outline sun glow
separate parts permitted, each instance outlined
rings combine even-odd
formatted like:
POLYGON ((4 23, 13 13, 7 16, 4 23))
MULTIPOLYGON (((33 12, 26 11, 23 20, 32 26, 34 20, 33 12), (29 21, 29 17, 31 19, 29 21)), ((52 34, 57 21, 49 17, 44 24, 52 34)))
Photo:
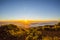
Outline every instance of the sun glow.
MULTIPOLYGON (((32 23, 37 22, 41 22, 39 23, 44 22, 52 22, 57 20, 32 20, 25 19, 23 20, 0 20, 0 22, 11 22, 15 23, 13 22, 17 23, 21 23, 22 26, 26 28, 29 28, 29 25, 32 23)), ((57 21, 57 22, 58 22, 58 21, 57 21)), ((60 22, 60 21, 59 21, 59 22, 60 22)))
POLYGON ((29 24, 29 21, 28 20, 24 20, 24 24, 27 25, 29 24))
POLYGON ((29 28, 29 21, 25 19, 26 20, 22 20, 22 23, 25 28, 29 28))

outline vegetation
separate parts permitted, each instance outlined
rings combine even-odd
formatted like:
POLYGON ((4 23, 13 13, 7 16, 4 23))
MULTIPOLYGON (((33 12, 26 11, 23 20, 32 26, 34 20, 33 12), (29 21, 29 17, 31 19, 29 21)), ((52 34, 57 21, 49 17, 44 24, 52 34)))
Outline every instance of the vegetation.
MULTIPOLYGON (((19 27, 19 29, 16 25, 12 24, 6 25, 1 25, 0 28, 0 40, 45 40, 43 38, 48 36, 51 37, 52 39, 47 38, 50 40, 56 40, 52 38, 57 37, 60 38, 60 23, 53 25, 48 25, 35 27, 27 28, 29 29, 19 27)), ((60 40, 59 38, 58 40, 60 40)), ((47 40, 47 39, 46 38, 46 40, 47 40)))

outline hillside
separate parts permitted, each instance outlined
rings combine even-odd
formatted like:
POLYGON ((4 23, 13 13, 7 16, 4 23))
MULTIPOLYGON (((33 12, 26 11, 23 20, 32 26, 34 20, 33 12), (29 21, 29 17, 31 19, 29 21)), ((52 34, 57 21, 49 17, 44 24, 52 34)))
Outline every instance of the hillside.
POLYGON ((27 28, 22 28, 19 26, 18 28, 18 26, 13 24, 3 25, 0 26, 0 40, 46 40, 44 39, 49 40, 47 39, 51 40, 49 39, 53 40, 58 39, 56 40, 60 40, 59 37, 60 39, 60 23, 58 23, 54 25, 50 25, 40 26, 27 28), (58 38, 56 38, 56 37, 57 37, 58 38), (54 38, 55 38, 55 39, 54 39, 54 38))

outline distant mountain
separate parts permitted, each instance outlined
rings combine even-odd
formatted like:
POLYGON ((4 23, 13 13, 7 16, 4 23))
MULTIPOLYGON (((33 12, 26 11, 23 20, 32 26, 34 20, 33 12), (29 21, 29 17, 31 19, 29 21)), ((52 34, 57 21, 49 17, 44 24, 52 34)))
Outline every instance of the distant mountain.
POLYGON ((14 24, 19 26, 22 25, 21 23, 17 22, 0 22, 0 25, 5 25, 10 24, 14 24))
MULTIPOLYGON (((29 25, 29 27, 31 27, 34 26, 32 27, 39 26, 49 25, 53 25, 59 23, 56 21, 53 21, 49 22, 31 22, 29 25)), ((0 27, 1 25, 10 24, 14 24, 18 26, 20 26, 24 25, 20 22, 0 22, 0 27)))

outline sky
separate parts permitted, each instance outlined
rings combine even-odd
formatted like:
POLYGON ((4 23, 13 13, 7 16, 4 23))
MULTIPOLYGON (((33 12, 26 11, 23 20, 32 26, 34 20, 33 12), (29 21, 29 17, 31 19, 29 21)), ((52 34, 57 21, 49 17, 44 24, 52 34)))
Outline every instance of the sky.
POLYGON ((27 20, 31 20, 29 19, 34 20, 59 20, 60 18, 60 0, 0 0, 0 20, 22 20, 20 19, 25 20, 26 19, 27 20))

